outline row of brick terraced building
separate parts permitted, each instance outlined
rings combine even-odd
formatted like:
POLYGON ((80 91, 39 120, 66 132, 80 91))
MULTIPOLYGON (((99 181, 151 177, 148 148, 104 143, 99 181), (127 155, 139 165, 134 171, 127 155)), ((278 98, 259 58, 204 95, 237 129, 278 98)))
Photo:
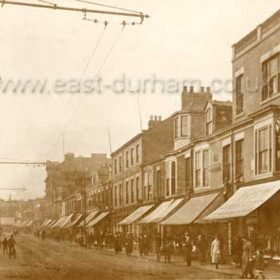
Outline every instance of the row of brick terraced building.
MULTIPOLYGON (((203 233, 209 237, 219 232, 224 242, 226 253, 231 254, 233 236, 249 235, 255 247, 262 247, 269 254, 276 256, 280 254, 280 134, 280 15, 279 11, 234 45, 232 62, 234 87, 233 102, 225 102, 214 100, 210 88, 203 88, 184 87, 182 92, 181 109, 168 118, 163 120, 158 116, 151 117, 147 128, 112 153, 110 161, 104 157, 95 168, 88 166, 67 176, 63 179, 64 183, 58 183, 54 175, 63 164, 49 163, 47 167, 48 175, 46 183, 47 199, 49 203, 49 213, 53 218, 57 218, 79 212, 86 214, 94 210, 100 211, 99 215, 104 215, 91 226, 97 231, 115 232, 119 231, 132 232, 136 235, 144 231, 152 236, 159 232, 166 235, 177 235, 189 230, 193 236, 203 233), (75 192, 67 189, 72 183, 76 185, 75 192), (71 183, 65 183, 70 178, 71 183)), ((92 161, 98 162, 100 158, 92 161)))

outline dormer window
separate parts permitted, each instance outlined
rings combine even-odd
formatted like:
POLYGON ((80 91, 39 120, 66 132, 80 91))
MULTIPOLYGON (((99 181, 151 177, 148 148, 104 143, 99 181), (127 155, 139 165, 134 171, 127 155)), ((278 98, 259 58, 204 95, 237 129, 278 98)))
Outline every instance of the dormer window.
POLYGON ((206 135, 210 135, 212 132, 212 124, 213 120, 212 115, 212 109, 210 108, 208 108, 206 112, 206 135))
POLYGON ((186 115, 180 115, 175 118, 174 127, 175 135, 175 139, 178 138, 183 137, 187 137, 188 135, 188 116, 186 115))

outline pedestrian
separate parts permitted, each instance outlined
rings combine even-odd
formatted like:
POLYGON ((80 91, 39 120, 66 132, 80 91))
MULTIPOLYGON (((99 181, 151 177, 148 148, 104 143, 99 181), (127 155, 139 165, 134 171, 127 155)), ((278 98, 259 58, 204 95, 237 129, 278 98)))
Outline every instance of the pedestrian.
POLYGON ((204 263, 206 259, 206 241, 203 235, 200 234, 198 237, 197 244, 197 249, 199 261, 202 263, 204 263))
POLYGON ((127 256, 131 256, 133 249, 133 235, 132 233, 128 233, 126 237, 125 244, 126 252, 127 256))
POLYGON ((143 239, 143 250, 144 256, 148 256, 149 254, 149 240, 147 234, 144 234, 143 239))
POLYGON ((13 236, 14 235, 11 235, 8 241, 9 255, 10 260, 12 257, 15 258, 16 258, 16 253, 15 246, 16 242, 13 236))
POLYGON ((235 240, 233 244, 232 252, 234 257, 234 261, 236 266, 236 268, 241 268, 242 262, 242 254, 243 248, 242 250, 243 244, 243 242, 241 237, 239 235, 235 240))
POLYGON ((216 269, 219 269, 219 263, 221 255, 221 243, 217 235, 216 236, 211 245, 211 255, 212 263, 215 264, 216 269))
POLYGON ((114 246, 115 254, 118 254, 119 250, 119 248, 118 250, 119 246, 118 242, 119 242, 118 238, 118 234, 116 232, 114 236, 114 240, 113 243, 114 241, 114 246))
POLYGON ((138 241, 139 250, 140 254, 140 256, 143 256, 144 252, 144 237, 142 233, 140 233, 138 241))
POLYGON ((165 263, 171 263, 171 258, 174 251, 174 246, 173 242, 169 237, 163 246, 163 252, 165 259, 165 263))
POLYGON ((191 266, 192 259, 192 255, 193 243, 189 234, 190 233, 185 233, 184 236, 185 236, 185 240, 183 242, 183 248, 185 259, 187 266, 191 266))
POLYGON ((242 264, 242 273, 241 277, 242 279, 244 278, 246 279, 249 274, 251 278, 254 278, 253 268, 252 249, 252 244, 249 239, 248 237, 244 237, 243 239, 243 243, 242 264))
POLYGON ((41 237, 43 241, 44 241, 46 237, 46 234, 45 230, 42 230, 41 237))
POLYGON ((161 257, 162 241, 160 233, 158 233, 157 232, 155 241, 156 251, 156 255, 157 261, 161 262, 160 261, 161 257))
POLYGON ((8 241, 6 237, 5 237, 3 241, 2 240, 3 249, 3 253, 4 255, 8 253, 8 241))
POLYGON ((256 251, 255 263, 255 267, 254 267, 257 280, 258 279, 265 279, 264 272, 264 267, 265 269, 263 254, 262 249, 261 251, 260 249, 256 251))

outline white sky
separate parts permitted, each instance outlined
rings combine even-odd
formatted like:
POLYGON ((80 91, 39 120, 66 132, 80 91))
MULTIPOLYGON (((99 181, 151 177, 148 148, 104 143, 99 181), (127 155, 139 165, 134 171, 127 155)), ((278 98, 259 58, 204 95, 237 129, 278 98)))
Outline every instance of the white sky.
MULTIPOLYGON (((126 27, 101 72, 102 79, 107 83, 119 78, 124 74, 130 78, 143 80, 153 76, 164 79, 200 79, 206 87, 214 79, 226 80, 231 78, 231 46, 267 18, 279 9, 279 1, 275 0, 179 0, 175 1, 159 0, 148 1, 144 0, 118 1, 112 0, 105 3, 132 9, 136 8, 153 16, 141 25, 126 27)), ((71 94, 11 94, 0 94, 0 123, 1 133, 0 157, 40 160, 62 160, 62 131, 67 127, 65 134, 66 152, 73 152, 77 155, 89 156, 93 152, 109 152, 107 125, 110 129, 113 149, 117 148, 140 131, 137 96, 131 93, 117 94, 108 89, 102 94, 92 94, 81 97, 76 95, 71 99, 71 94)), ((82 19, 84 15, 77 13, 8 6, 0 9, 0 74, 3 80, 10 78, 17 79, 47 79, 47 80, 80 78, 86 63, 104 27, 82 19)), ((42 196, 44 192, 44 183, 45 175, 44 168, 37 168, 22 166, 0 166, 0 188, 25 186, 28 190, 23 193, 12 193, 13 198, 25 198, 42 196)), ((180 94, 153 93, 140 94, 140 100, 144 129, 151 115, 161 115, 165 118, 180 108, 180 94)), ((116 37, 119 33, 121 26, 110 25, 84 77, 93 78, 116 37)), ((111 16, 98 16, 88 15, 88 17, 114 21, 124 20, 111 16)), ((216 99, 231 100, 230 94, 215 94, 216 99)), ((61 0, 57 3, 68 5, 76 5, 73 0, 61 0)), ((0 197, 7 198, 9 192, 1 192, 0 197)))

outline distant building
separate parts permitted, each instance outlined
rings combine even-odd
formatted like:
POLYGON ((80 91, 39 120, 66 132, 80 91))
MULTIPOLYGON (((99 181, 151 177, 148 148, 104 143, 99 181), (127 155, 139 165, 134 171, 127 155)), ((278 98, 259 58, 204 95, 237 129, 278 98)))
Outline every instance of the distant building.
POLYGON ((72 205, 72 211, 81 211, 84 204, 84 198, 81 193, 87 189, 93 174, 101 167, 110 163, 110 161, 106 156, 106 154, 92 154, 91 157, 75 157, 74 154, 66 154, 63 163, 51 162, 47 162, 46 171, 47 169, 46 188, 46 201, 49 217, 56 218, 64 216, 69 212, 69 202, 67 206, 65 199, 76 194, 74 201, 76 202, 72 205))

